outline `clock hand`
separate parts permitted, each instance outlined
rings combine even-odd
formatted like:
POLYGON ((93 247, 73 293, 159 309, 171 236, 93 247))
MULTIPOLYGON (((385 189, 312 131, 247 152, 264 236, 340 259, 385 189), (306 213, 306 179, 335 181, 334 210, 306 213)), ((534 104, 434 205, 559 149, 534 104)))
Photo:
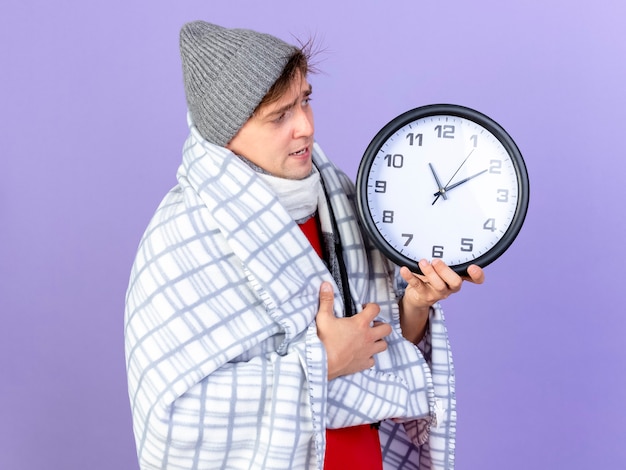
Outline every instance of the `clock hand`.
POLYGON ((488 171, 489 170, 485 169, 476 174, 473 175, 455 183, 444 188, 433 194, 434 196, 438 196, 439 195, 444 196, 444 192, 448 191, 478 176, 488 171))
POLYGON ((440 194, 444 199, 445 200, 447 199, 447 195, 445 194, 445 190, 440 181, 438 177, 432 164, 430 163, 429 162, 429 166, 436 182, 437 186, 439 190, 436 194, 440 194))
MULTIPOLYGON (((466 157, 461 164, 457 169, 449 180, 445 187, 444 186, 443 191, 447 190, 450 183, 466 162, 474 151, 474 149, 472 149, 468 155, 466 157)), ((435 199, 432 204, 434 205, 434 204, 438 199, 441 194, 442 197, 443 193, 440 194, 437 194, 435 199)))
POLYGON ((488 171, 489 170, 485 169, 471 176, 457 182, 444 188, 433 194, 433 195, 437 197, 433 203, 436 201, 439 196, 441 196, 445 198, 445 192, 446 192, 465 183, 470 180, 488 171))

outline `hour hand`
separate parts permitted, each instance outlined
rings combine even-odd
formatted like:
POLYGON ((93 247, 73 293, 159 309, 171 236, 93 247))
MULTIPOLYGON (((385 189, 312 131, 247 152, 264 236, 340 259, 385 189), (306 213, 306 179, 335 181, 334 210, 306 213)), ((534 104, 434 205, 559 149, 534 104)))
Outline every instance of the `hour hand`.
POLYGON ((438 188, 438 192, 434 194, 437 195, 441 195, 445 201, 446 199, 447 201, 447 196, 445 192, 446 188, 443 187, 433 166, 430 162, 429 165, 431 171, 433 175, 438 188))

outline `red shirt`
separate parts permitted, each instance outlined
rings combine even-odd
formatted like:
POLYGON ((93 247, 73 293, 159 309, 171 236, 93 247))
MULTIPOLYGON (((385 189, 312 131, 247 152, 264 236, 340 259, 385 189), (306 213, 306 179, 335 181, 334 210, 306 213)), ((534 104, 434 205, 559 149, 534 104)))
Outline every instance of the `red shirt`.
MULTIPOLYGON (((324 470, 345 470, 351 468, 362 470, 382 470, 382 455, 377 427, 369 424, 344 428, 326 430, 326 450, 324 466, 324 470)), ((319 220, 317 215, 302 223, 300 227, 320 257, 323 257, 322 239, 319 220)))

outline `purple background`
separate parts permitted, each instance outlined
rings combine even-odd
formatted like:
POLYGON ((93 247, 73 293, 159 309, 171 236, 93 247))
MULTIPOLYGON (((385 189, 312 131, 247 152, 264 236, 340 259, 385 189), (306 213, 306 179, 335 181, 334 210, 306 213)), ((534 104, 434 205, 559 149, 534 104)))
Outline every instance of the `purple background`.
POLYGON ((468 287, 445 303, 457 371, 459 413, 457 458, 459 470, 626 468, 624 270, 626 233, 623 138, 626 132, 626 57, 625 8, 620 0, 503 2, 494 0, 460 1, 245 1, 217 2, 113 1, 104 2, 3 0, 0 6, 0 310, 0 469, 136 469, 123 355, 123 306, 129 271, 139 238, 161 197, 172 185, 186 131, 184 98, 178 52, 178 30, 184 21, 203 18, 226 26, 256 28, 287 39, 315 37, 323 47, 321 74, 312 77, 318 142, 354 178, 361 154, 375 133, 394 116, 419 105, 446 102, 470 106, 493 117, 509 131, 525 155, 532 187, 529 215, 521 233, 509 252, 487 269, 487 284, 468 287))

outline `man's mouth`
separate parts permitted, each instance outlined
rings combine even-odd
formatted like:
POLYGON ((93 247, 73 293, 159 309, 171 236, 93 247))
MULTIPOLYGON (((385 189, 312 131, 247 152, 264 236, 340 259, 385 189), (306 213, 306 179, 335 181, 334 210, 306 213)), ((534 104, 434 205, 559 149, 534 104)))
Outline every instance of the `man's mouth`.
POLYGON ((294 156, 299 156, 303 155, 307 152, 308 148, 309 147, 306 147, 298 151, 290 153, 289 155, 294 156))

